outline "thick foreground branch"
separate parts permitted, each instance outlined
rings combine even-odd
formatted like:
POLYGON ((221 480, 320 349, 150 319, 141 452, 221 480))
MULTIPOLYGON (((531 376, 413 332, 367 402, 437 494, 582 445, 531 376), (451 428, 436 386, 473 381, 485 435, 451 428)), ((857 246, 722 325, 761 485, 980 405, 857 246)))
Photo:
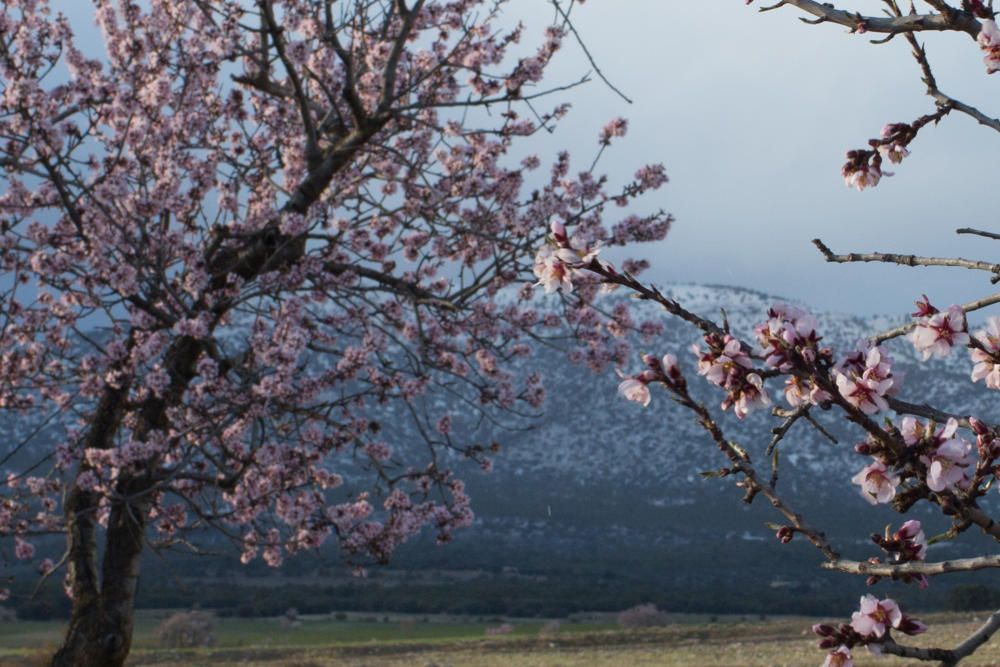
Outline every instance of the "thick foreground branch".
POLYGON ((1000 627, 1000 610, 992 614, 982 626, 954 649, 924 648, 905 646, 898 644, 891 638, 880 644, 883 653, 925 661, 939 661, 939 667, 955 667, 962 660, 971 655, 994 635, 1000 627))
POLYGON ((835 560, 822 563, 821 567, 825 569, 860 575, 875 575, 885 577, 891 577, 903 575, 926 575, 931 576, 954 572, 963 572, 994 568, 1000 568, 1000 555, 960 559, 956 559, 937 562, 875 563, 865 561, 835 560))

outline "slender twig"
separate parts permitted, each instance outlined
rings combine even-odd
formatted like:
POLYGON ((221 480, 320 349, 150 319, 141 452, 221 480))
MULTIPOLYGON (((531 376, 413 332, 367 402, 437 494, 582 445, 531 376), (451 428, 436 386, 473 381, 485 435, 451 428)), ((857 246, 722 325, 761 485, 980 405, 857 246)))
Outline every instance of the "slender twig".
POLYGON ((618 88, 604 75, 588 48, 585 42, 579 34, 566 11, 562 7, 559 0, 552 0, 552 4, 563 19, 564 23, 576 40, 597 76, 616 94, 629 104, 633 104, 633 100, 628 97, 618 88))
POLYGON ((965 234, 976 235, 995 240, 1000 240, 1000 234, 971 228, 960 228, 956 230, 956 234, 965 234))
POLYGON ((827 262, 836 263, 845 263, 874 262, 889 263, 912 267, 939 266, 956 267, 984 271, 995 274, 1000 274, 1000 264, 982 261, 961 258, 939 257, 928 257, 895 253, 857 253, 835 254, 819 239, 813 239, 813 243, 824 256, 827 262))

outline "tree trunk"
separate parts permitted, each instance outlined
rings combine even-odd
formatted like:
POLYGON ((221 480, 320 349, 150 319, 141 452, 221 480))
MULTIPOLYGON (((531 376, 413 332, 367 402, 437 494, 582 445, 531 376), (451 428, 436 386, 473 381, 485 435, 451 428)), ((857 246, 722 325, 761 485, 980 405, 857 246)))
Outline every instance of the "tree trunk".
MULTIPOLYGON (((73 610, 65 638, 61 647, 52 659, 51 667, 122 667, 130 651, 134 626, 134 606, 148 505, 146 501, 119 501, 114 503, 110 512, 100 583, 96 581, 92 567, 96 562, 96 543, 93 538, 93 515, 78 512, 72 497, 66 507, 75 511, 69 536, 71 588, 74 594, 73 610)), ((131 494, 144 498, 145 494, 131 494)))

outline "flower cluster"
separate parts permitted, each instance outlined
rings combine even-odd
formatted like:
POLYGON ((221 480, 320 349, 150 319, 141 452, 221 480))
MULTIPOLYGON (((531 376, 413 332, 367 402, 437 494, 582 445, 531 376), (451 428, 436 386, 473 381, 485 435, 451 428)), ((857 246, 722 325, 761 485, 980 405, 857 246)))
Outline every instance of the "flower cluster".
POLYGON ((866 414, 874 414, 888 409, 888 404, 885 397, 894 393, 898 388, 898 377, 893 376, 892 359, 882 347, 862 342, 855 351, 839 362, 834 369, 834 375, 839 393, 846 401, 866 414))
POLYGON ((555 219, 551 224, 551 234, 548 242, 538 250, 534 263, 534 273, 538 280, 536 284, 544 287, 546 294, 561 290, 568 293, 574 290, 573 278, 581 275, 581 268, 597 256, 600 249, 599 244, 592 247, 576 238, 569 240, 564 225, 555 219))
POLYGON ((1000 71, 1000 30, 992 18, 981 19, 981 30, 977 38, 977 42, 985 54, 984 59, 984 63, 986 67, 987 73, 991 74, 1000 71))
MULTIPOLYGON (((821 360, 829 361, 832 356, 830 350, 819 346, 820 337, 816 332, 816 320, 812 315, 801 309, 787 304, 777 303, 768 310, 768 320, 755 328, 755 334, 766 364, 786 374, 796 370, 808 373, 821 360)), ((818 405, 831 399, 830 394, 820 388, 813 377, 790 374, 784 388, 786 401, 794 407, 806 404, 818 405)))
POLYGON ((813 632, 821 638, 818 644, 821 649, 833 649, 823 663, 823 667, 853 667, 851 648, 858 645, 868 645, 870 649, 877 650, 877 645, 887 638, 891 630, 895 629, 905 634, 916 635, 925 632, 927 628, 925 624, 904 614, 894 600, 887 598, 880 600, 871 595, 861 596, 859 611, 853 613, 850 623, 836 626, 825 624, 817 624, 812 627, 813 632))
POLYGON ((920 447, 922 451, 919 459, 926 469, 926 483, 929 489, 935 492, 962 490, 968 489, 974 472, 975 462, 972 444, 957 435, 958 423, 953 417, 939 431, 934 423, 925 424, 909 416, 902 420, 900 431, 907 445, 920 447))
POLYGON ((900 528, 889 537, 873 536, 873 540, 883 549, 892 554, 895 562, 923 561, 927 550, 927 540, 920 521, 913 519, 903 523, 900 528))
POLYGON ((953 347, 969 345, 970 340, 964 310, 959 306, 953 305, 942 313, 932 306, 924 294, 923 301, 917 301, 918 310, 915 314, 917 318, 915 327, 908 337, 925 361, 932 357, 945 358, 950 354, 953 347))
POLYGON ((692 346, 692 351, 698 358, 698 373, 706 378, 709 382, 722 388, 727 392, 727 396, 721 404, 723 410, 733 407, 734 414, 742 420, 751 410, 770 405, 770 400, 763 386, 763 381, 759 374, 754 372, 751 358, 744 350, 739 340, 730 335, 707 334, 704 339, 709 348, 704 352, 697 344, 692 346))
POLYGON ((676 357, 672 354, 665 355, 661 360, 652 355, 646 354, 643 359, 648 368, 635 376, 626 375, 617 370, 619 377, 623 379, 618 388, 618 393, 628 400, 639 403, 644 407, 648 405, 651 399, 651 395, 648 385, 655 381, 664 381, 676 385, 684 385, 684 379, 679 369, 676 357))
MULTIPOLYGON (((887 526, 884 535, 875 534, 871 536, 873 542, 890 555, 893 563, 899 564, 916 561, 924 561, 927 550, 927 540, 920 521, 915 519, 904 522, 896 532, 890 534, 887 526)), ((906 583, 915 583, 921 588, 926 588, 929 584, 928 578, 922 574, 915 574, 905 573, 901 575, 893 575, 893 579, 898 579, 906 583)), ((872 586, 880 580, 880 576, 873 575, 868 578, 867 583, 872 586)))
POLYGON ((855 188, 860 191, 877 186, 883 176, 892 176, 890 172, 883 172, 881 168, 881 155, 875 151, 863 150, 851 150, 846 153, 847 160, 842 168, 841 174, 847 186, 855 188))
POLYGON ((984 378, 986 386, 991 389, 1000 389, 1000 318, 994 316, 987 318, 985 328, 976 332, 974 336, 977 346, 970 349, 970 356, 975 364, 970 377, 974 383, 984 378))
POLYGON ((909 155, 909 151, 906 147, 915 136, 913 127, 905 123, 892 123, 884 126, 880 134, 880 139, 873 141, 879 154, 883 159, 887 159, 893 164, 898 164, 909 155))

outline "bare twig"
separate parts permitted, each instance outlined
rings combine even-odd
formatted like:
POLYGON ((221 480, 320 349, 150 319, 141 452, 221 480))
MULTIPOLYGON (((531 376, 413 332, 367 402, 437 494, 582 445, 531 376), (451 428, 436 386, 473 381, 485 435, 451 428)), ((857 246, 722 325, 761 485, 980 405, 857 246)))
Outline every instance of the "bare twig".
POLYGON ((963 234, 976 235, 995 240, 1000 240, 1000 234, 971 228, 960 228, 956 230, 956 234, 963 234))
POLYGON ((767 11, 786 6, 793 6, 815 17, 816 20, 803 20, 813 24, 829 22, 850 28, 852 32, 866 32, 896 34, 902 34, 923 31, 956 31, 968 33, 974 40, 982 28, 979 22, 973 15, 962 12, 952 17, 947 17, 941 14, 913 14, 896 17, 886 17, 864 16, 856 13, 838 9, 829 3, 823 3, 812 0, 781 0, 777 3, 760 10, 767 11))
POLYGON ((570 19, 569 15, 562 7, 559 0, 552 0, 552 4, 563 19, 564 23, 576 40, 597 76, 616 94, 629 104, 633 104, 633 100, 628 97, 607 78, 603 73, 590 52, 585 42, 579 34, 570 19))
POLYGON ((913 267, 940 266, 954 267, 985 271, 1000 276, 1000 264, 960 258, 938 257, 930 257, 893 253, 857 253, 835 254, 819 239, 813 239, 813 243, 824 256, 827 262, 836 263, 881 262, 913 267))

